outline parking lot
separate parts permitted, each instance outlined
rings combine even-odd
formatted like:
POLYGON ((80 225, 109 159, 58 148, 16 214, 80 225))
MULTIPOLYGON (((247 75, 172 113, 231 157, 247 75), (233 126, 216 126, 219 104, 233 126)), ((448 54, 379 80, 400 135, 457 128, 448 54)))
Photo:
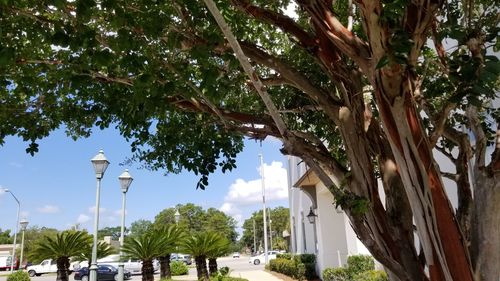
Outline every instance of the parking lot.
MULTIPOLYGON (((245 272, 253 271, 258 270, 264 270, 264 264, 256 265, 248 263, 249 256, 241 256, 240 258, 224 257, 218 259, 218 266, 221 267, 226 266, 230 268, 232 276, 240 277, 245 277, 245 272)), ((196 270, 193 263, 190 267, 188 276, 181 276, 172 278, 175 280, 197 280, 196 275, 196 270)), ((56 274, 47 274, 37 277, 30 278, 33 281, 56 281, 56 274)), ((141 281, 141 275, 133 275, 130 281, 141 281)), ((0 281, 6 281, 7 276, 5 272, 1 272, 0 281)), ((155 279, 158 280, 160 279, 159 273, 155 274, 155 279)), ((73 281, 73 275, 69 276, 69 281, 73 281)))

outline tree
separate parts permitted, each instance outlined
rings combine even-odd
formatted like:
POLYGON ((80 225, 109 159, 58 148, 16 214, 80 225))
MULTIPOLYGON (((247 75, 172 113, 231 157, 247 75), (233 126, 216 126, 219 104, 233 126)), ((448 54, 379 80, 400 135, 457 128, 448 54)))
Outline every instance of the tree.
MULTIPOLYGON (((259 250, 257 249, 253 249, 254 241, 254 220, 255 222, 255 235, 257 243, 263 243, 263 214, 262 210, 258 210, 260 211, 253 212, 250 218, 246 219, 243 224, 243 232, 242 237, 240 240, 245 247, 251 248, 255 251, 259 250)), ((273 249, 282 249, 283 243, 278 239, 285 229, 290 232, 289 225, 290 217, 289 213, 289 209, 284 207, 279 206, 273 209, 269 209, 265 214, 270 216, 272 222, 271 226, 273 234, 273 249), (278 243, 281 247, 276 247, 278 243)), ((272 234, 268 230, 268 235, 272 234)))
POLYGON ((214 208, 208 208, 207 210, 203 227, 203 231, 209 231, 218 233, 222 235, 232 242, 236 242, 238 234, 235 229, 236 229, 237 224, 236 220, 232 217, 227 215, 223 212, 214 208))
POLYGON ((64 124, 71 137, 88 136, 94 126, 104 128, 116 125, 124 137, 131 141, 133 155, 131 161, 139 160, 149 169, 176 172, 185 169, 200 176, 198 188, 208 187, 208 175, 218 169, 225 171, 235 168, 235 155, 242 150, 242 136, 261 140, 271 135, 283 141, 282 153, 301 157, 333 194, 336 204, 344 210, 358 236, 377 260, 385 266, 392 280, 473 280, 496 280, 500 270, 500 237, 496 228, 500 223, 500 145, 494 146, 499 116, 498 107, 491 103, 499 89, 499 61, 491 53, 498 50, 498 5, 492 0, 464 1, 419 1, 397 0, 352 1, 296 0, 296 17, 282 13, 291 1, 236 0, 216 2, 223 14, 218 24, 201 1, 120 2, 116 1, 63 1, 5 0, 0 2, 0 78, 0 141, 13 134, 29 142, 27 152, 34 154, 38 149, 37 140, 64 124), (456 212, 450 205, 448 193, 456 193, 459 199, 456 212), (452 181, 452 189, 445 192, 444 177, 452 181), (437 164, 436 151, 449 160, 437 164), (241 70, 238 58, 252 75, 248 76, 241 70), (231 25, 221 32, 222 17, 231 25), (379 184, 385 191, 385 203, 380 199, 379 184), (419 237, 421 249, 415 249, 414 235, 419 237))
POLYGON ((154 230, 156 236, 162 237, 163 241, 160 255, 158 257, 160 264, 160 279, 171 279, 170 262, 170 258, 172 253, 176 252, 180 243, 186 234, 180 228, 175 225, 171 225, 167 227, 167 226, 160 227, 154 230))
POLYGON ((196 263, 197 275, 198 280, 209 281, 209 275, 207 269, 206 259, 211 256, 216 252, 220 250, 223 246, 221 242, 224 238, 220 234, 212 232, 200 232, 192 235, 183 240, 180 245, 179 249, 183 252, 192 255, 196 263))
POLYGON ((175 217, 175 213, 178 209, 180 216, 178 226, 188 233, 193 233, 210 231, 220 233, 231 241, 233 242, 237 240, 236 223, 235 219, 214 208, 210 208, 205 210, 200 206, 195 205, 191 203, 184 204, 186 205, 179 204, 174 208, 168 208, 161 211, 155 218, 154 224, 158 227, 176 225, 175 217))
MULTIPOLYGON (((77 261, 87 261, 87 264, 90 266, 92 262, 93 236, 86 234, 90 237, 88 237, 89 242, 85 247, 80 255, 75 257, 76 262, 77 261)), ((96 258, 98 259, 106 257, 112 254, 115 254, 116 250, 104 241, 98 241, 97 245, 96 258)))
MULTIPOLYGON (((106 236, 111 236, 112 240, 116 240, 115 241, 119 240, 121 232, 121 228, 120 226, 116 226, 114 227, 105 227, 101 229, 98 230, 98 239, 101 240, 106 236)), ((125 231, 127 230, 126 228, 125 231)))
POLYGON ((144 235, 152 229, 153 224, 152 222, 148 220, 141 219, 131 223, 130 234, 131 237, 139 237, 144 235))
POLYGON ((141 271, 142 275, 142 281, 154 281, 154 274, 153 259, 162 255, 162 246, 165 240, 160 236, 152 232, 149 232, 145 234, 137 237, 127 237, 124 242, 122 250, 125 255, 126 256, 134 259, 138 259, 142 260, 142 267, 141 271))
POLYGON ((7 230, 3 231, 0 229, 0 244, 12 244, 13 242, 13 238, 11 238, 10 231, 11 230, 7 230))
POLYGON ((57 274, 56 281, 68 281, 70 261, 70 258, 82 255, 85 250, 91 242, 90 237, 86 232, 76 231, 66 231, 56 234, 55 238, 45 236, 45 239, 39 242, 34 250, 39 257, 45 259, 52 259, 56 261, 57 269, 57 274))
POLYGON ((38 255, 35 250, 38 244, 44 243, 46 237, 50 237, 54 239, 59 232, 57 229, 50 228, 44 227, 39 227, 35 225, 34 226, 28 227, 25 231, 25 236, 24 255, 26 256, 26 260, 36 264, 40 263, 44 258, 38 255))
POLYGON ((230 249, 231 247, 231 243, 227 238, 219 234, 217 235, 220 237, 213 241, 214 245, 214 250, 207 254, 208 261, 209 275, 213 276, 217 274, 218 270, 217 258, 222 257, 228 254, 229 254, 230 249))

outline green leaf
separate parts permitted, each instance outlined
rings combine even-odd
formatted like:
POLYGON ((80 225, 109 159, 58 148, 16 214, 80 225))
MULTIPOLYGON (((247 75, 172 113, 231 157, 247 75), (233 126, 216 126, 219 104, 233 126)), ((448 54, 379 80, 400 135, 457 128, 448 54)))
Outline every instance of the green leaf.
POLYGON ((4 47, 0 49, 0 66, 3 66, 13 64, 15 61, 15 49, 11 47, 4 47))
POLYGON ((389 60, 387 55, 384 55, 378 62, 376 66, 376 69, 379 69, 383 67, 389 63, 389 60))

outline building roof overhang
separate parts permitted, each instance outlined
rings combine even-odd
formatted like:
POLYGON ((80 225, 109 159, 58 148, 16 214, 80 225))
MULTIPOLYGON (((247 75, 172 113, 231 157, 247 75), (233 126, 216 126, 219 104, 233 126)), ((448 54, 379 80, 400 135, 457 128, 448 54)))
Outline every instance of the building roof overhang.
POLYGON ((315 187, 320 181, 318 176, 311 170, 313 169, 308 169, 305 174, 301 176, 293 186, 298 188, 315 187))

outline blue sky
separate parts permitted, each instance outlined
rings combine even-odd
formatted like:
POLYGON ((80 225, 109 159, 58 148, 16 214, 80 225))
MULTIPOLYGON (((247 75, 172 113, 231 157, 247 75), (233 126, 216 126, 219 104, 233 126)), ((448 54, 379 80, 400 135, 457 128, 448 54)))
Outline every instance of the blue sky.
MULTIPOLYGON (((281 143, 274 139, 263 142, 262 149, 258 142, 246 140, 244 151, 238 156, 236 169, 226 174, 216 173, 210 176, 210 184, 206 190, 196 190, 197 176, 187 172, 165 175, 160 171, 155 172, 142 169, 137 165, 125 167, 119 165, 126 157, 131 155, 129 146, 115 129, 96 130, 90 138, 74 141, 66 136, 62 130, 57 131, 47 138, 40 141, 39 152, 33 157, 25 152, 27 144, 16 138, 7 138, 5 145, 0 148, 0 187, 10 189, 21 202, 21 218, 25 217, 29 222, 30 226, 35 225, 66 229, 78 222, 82 227, 92 231, 93 224, 96 188, 95 176, 90 160, 102 148, 110 163, 102 181, 101 196, 100 227, 120 225, 121 194, 118 177, 127 167, 134 179, 127 195, 127 225, 139 219, 152 220, 162 210, 180 203, 192 202, 205 208, 214 207, 222 210, 241 222, 250 216, 252 212, 262 207, 261 201, 259 163, 258 154, 262 152, 264 156, 267 200, 270 206, 288 206, 288 200, 286 196, 286 157, 280 154, 281 143)), ((15 229, 17 205, 10 194, 0 192, 0 229, 15 229)))

